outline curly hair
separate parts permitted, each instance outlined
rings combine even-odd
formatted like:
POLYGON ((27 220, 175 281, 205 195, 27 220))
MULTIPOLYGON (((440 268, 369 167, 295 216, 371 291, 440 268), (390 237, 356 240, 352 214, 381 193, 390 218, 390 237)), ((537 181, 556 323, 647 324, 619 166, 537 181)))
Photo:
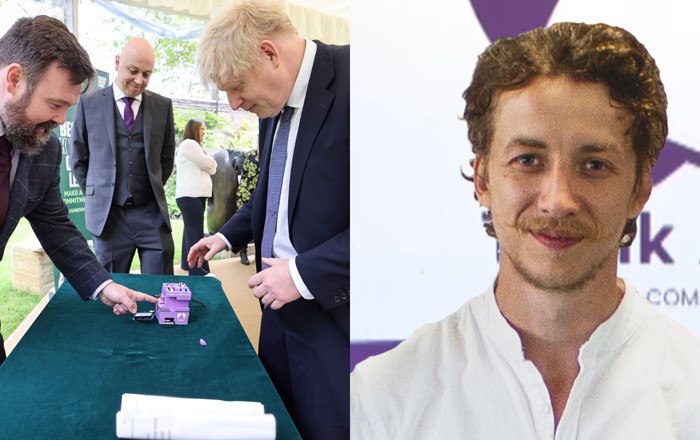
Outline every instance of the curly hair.
POLYGON ((655 61, 641 43, 630 33, 624 29, 603 24, 558 23, 545 28, 537 28, 513 38, 502 38, 493 43, 479 56, 471 83, 463 94, 466 104, 464 116, 468 126, 468 134, 474 153, 488 158, 488 150, 493 134, 493 114, 496 100, 500 92, 524 87, 536 78, 545 75, 563 75, 578 81, 600 83, 607 85, 613 105, 625 108, 631 115, 630 135, 637 159, 637 176, 645 162, 654 165, 665 142, 668 130, 666 113, 667 99, 655 61))

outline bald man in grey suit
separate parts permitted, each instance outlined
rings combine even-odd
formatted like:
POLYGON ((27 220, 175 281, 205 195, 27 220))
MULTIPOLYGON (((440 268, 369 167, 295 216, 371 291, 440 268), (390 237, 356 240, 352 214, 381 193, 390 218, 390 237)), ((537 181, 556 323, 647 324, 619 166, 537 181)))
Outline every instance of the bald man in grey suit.
POLYGON ((141 38, 134 38, 127 43, 115 60, 116 76, 114 84, 81 98, 75 112, 70 151, 70 161, 75 177, 86 197, 85 216, 87 229, 92 233, 96 256, 106 270, 112 272, 128 273, 135 253, 139 252, 141 273, 156 274, 173 274, 174 248, 164 186, 173 169, 175 141, 172 103, 169 99, 146 90, 153 69, 155 56, 151 44, 141 38))

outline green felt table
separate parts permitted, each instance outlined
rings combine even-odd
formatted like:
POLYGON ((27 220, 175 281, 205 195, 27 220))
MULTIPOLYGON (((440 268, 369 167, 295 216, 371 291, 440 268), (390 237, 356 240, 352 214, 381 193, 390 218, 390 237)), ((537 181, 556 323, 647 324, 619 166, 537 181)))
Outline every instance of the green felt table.
MULTIPOLYGON (((62 285, 0 369, 0 439, 116 439, 115 416, 120 407, 122 393, 132 393, 228 400, 262 401, 266 412, 274 414, 277 421, 277 439, 301 439, 223 291, 220 282, 214 278, 114 274, 114 280, 138 291, 158 295, 164 282, 185 282, 193 293, 188 326, 162 327, 156 321, 136 322, 129 316, 116 316, 100 301, 83 302, 67 282, 62 285), (200 345, 200 338, 206 342, 206 346, 200 345)), ((139 311, 147 311, 155 305, 139 302, 139 311)))

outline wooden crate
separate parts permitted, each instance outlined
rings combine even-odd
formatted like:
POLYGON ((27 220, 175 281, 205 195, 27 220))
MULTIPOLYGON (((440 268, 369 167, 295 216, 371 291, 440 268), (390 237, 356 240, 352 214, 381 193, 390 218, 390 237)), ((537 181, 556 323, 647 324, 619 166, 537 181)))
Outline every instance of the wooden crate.
POLYGON ((26 241, 16 243, 11 246, 12 270, 12 284, 14 289, 26 291, 39 295, 43 295, 53 288, 54 279, 52 262, 35 239, 31 239, 26 241))

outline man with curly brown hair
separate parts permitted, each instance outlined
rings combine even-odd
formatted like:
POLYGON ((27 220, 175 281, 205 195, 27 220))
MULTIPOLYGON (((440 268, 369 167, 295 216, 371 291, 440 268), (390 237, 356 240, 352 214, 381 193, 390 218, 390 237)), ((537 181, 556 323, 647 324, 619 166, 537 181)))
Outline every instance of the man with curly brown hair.
POLYGON ((651 171, 667 136, 666 97, 655 61, 633 35, 622 29, 602 24, 560 23, 494 42, 479 58, 470 86, 465 93, 465 116, 475 157, 473 179, 476 198, 491 216, 485 230, 499 242, 499 272, 492 286, 442 321, 425 326, 393 350, 358 365, 351 379, 352 437, 358 439, 397 438, 542 439, 697 439, 700 432, 700 341, 649 304, 627 281, 617 277, 618 249, 631 243, 636 231, 635 223, 652 190, 651 171))

